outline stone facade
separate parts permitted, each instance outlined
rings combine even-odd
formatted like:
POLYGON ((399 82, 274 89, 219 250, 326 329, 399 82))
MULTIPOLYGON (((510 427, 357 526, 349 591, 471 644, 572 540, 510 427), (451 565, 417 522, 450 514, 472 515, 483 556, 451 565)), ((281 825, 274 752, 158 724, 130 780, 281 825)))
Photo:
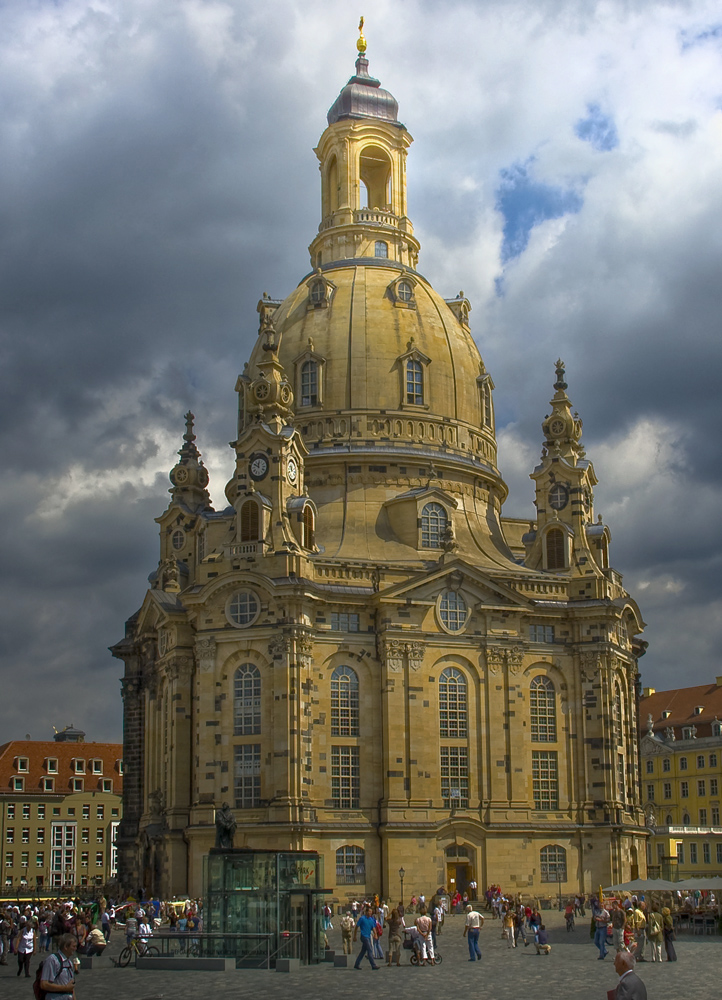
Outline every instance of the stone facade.
POLYGON ((238 381, 238 431, 225 510, 212 510, 190 413, 167 509, 160 517, 160 560, 142 607, 112 652, 124 661, 126 803, 119 847, 125 885, 165 895, 201 891, 202 857, 214 843, 214 810, 226 800, 236 808, 236 846, 317 850, 325 857, 326 883, 340 899, 370 892, 397 898, 403 866, 407 892, 494 882, 525 892, 592 889, 643 872, 646 832, 639 800, 636 707, 642 616, 609 563, 610 531, 594 517, 594 471, 581 443, 581 420, 573 412, 559 361, 540 463, 535 469, 537 519, 530 522, 501 517, 507 490, 498 470, 492 383, 470 330, 470 304, 463 294, 444 300, 416 268, 419 246, 406 213, 406 154, 412 138, 396 117, 396 103, 368 74, 368 61, 360 54, 355 74, 334 105, 319 145, 323 217, 310 251, 312 270, 284 301, 262 296, 258 342, 238 381))

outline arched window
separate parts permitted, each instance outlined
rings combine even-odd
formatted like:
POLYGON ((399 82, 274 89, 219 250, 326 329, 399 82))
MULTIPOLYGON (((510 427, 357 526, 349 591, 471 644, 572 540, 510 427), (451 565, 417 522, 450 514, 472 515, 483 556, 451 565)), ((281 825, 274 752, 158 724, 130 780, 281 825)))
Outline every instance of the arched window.
POLYGON ((242 504, 240 514, 240 542, 257 541, 259 538, 259 508, 258 503, 254 500, 249 498, 242 504))
POLYGON ((360 847, 353 845, 340 847, 336 852, 336 881, 337 885, 364 884, 366 880, 365 865, 365 851, 360 847))
POLYGON ((172 533, 172 545, 175 550, 180 550, 183 546, 185 542, 185 534, 182 530, 178 529, 172 533))
POLYGON ((449 631, 454 632, 461 631, 464 627, 466 623, 467 611, 467 605, 462 595, 458 592, 449 590, 445 592, 440 598, 439 603, 439 616, 443 624, 449 631))
POLYGON ((443 534, 448 525, 448 518, 446 510, 440 503, 430 503, 423 506, 421 517, 421 545, 425 548, 441 548, 443 534))
POLYGON ((683 826, 689 826, 690 824, 690 818, 689 814, 685 813, 683 817, 683 826))
POLYGON ((465 676, 457 669, 450 667, 443 670, 439 679, 439 721, 441 738, 466 738, 468 733, 467 724, 467 686, 465 676))
POLYGON ((492 402, 491 387, 488 381, 483 381, 481 388, 481 399, 482 425, 489 428, 493 428, 493 415, 492 402))
POLYGON ((408 404, 423 405, 424 401, 423 384, 423 372, 421 362, 411 359, 406 363, 406 400, 408 404))
POLYGON ((238 667, 234 676, 234 735, 255 735, 261 733, 261 686, 260 673, 257 667, 249 662, 238 667))
POLYGON ((380 258, 388 258, 388 244, 383 241, 375 241, 375 257, 380 258))
POLYGON ((666 815, 666 824, 668 827, 673 825, 673 820, 671 814, 666 815))
POLYGON ((331 675, 331 736, 359 736, 359 684, 357 675, 351 667, 343 665, 336 668, 331 675))
POLYGON ((532 742, 555 742, 557 738, 556 723, 555 689, 551 680, 544 676, 537 676, 532 681, 530 687, 531 736, 532 742))
POLYGON ((308 360, 302 365, 301 372, 301 406, 316 406, 318 403, 318 363, 312 360, 308 360))
POLYGON ((334 155, 329 163, 328 174, 328 211, 333 212, 338 209, 339 199, 339 193, 338 170, 337 161, 334 155))
POLYGON ((566 857, 566 850, 560 846, 556 845, 550 845, 541 849, 540 854, 540 860, 541 882, 567 882, 566 857))
POLYGON ((303 512, 303 547, 307 549, 313 549, 315 546, 315 519, 313 510, 309 505, 305 505, 303 512))
POLYGON ((545 541, 546 543, 547 569, 553 570, 564 569, 566 565, 565 552, 565 545, 564 534, 562 530, 558 528, 552 528, 547 533, 545 541))

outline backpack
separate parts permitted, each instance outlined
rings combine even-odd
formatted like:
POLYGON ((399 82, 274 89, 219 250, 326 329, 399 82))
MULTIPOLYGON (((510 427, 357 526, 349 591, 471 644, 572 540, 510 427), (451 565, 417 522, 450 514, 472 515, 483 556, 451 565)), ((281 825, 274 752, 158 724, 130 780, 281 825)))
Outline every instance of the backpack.
POLYGON ((42 973, 44 962, 41 962, 36 971, 35 979, 33 983, 33 992, 36 1000, 46 1000, 47 994, 45 990, 41 987, 42 973))
MULTIPOLYGON (((33 982, 33 992, 36 1000, 48 1000, 49 995, 41 986, 43 966, 45 961, 41 962, 36 971, 35 979, 33 982)), ((52 982, 56 983, 64 966, 64 962, 61 959, 59 968, 52 981, 52 982)), ((57 955, 53 955, 51 957, 57 957, 57 955)))

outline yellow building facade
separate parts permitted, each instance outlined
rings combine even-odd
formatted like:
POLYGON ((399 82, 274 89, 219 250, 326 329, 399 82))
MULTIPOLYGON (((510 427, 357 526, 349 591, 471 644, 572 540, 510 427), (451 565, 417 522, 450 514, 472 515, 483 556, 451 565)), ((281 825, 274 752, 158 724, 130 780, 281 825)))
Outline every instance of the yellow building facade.
POLYGON ((595 473, 581 442, 581 420, 572 412, 563 364, 558 361, 540 462, 533 471, 537 514, 533 521, 502 517, 507 491, 497 465, 492 382, 471 331, 470 304, 462 292, 445 300, 418 269, 419 245, 407 214, 406 159, 412 138, 397 116, 397 101, 371 77, 361 48, 355 73, 334 103, 316 151, 320 164, 322 219, 309 249, 312 269, 283 301, 263 295, 257 343, 238 381, 238 429, 225 509, 212 510, 190 413, 160 530, 160 560, 143 604, 111 652, 123 660, 125 813, 119 841, 121 876, 127 886, 167 895, 201 892, 202 858, 214 844, 214 811, 227 800, 237 818, 236 846, 317 849, 325 859, 325 881, 338 899, 375 892, 398 899, 402 867, 407 892, 497 883, 524 892, 586 891, 643 872, 646 831, 639 799, 636 700, 642 616, 609 562, 610 531, 594 514, 595 473))
POLYGON ((52 741, 13 741, 0 746, 0 841, 3 847, 0 898, 11 899, 58 895, 114 884, 117 876, 116 834, 122 815, 122 744, 85 742, 83 732, 66 726, 52 741))
POLYGON ((722 826, 720 816, 722 773, 722 677, 717 677, 714 684, 658 692, 651 688, 644 689, 640 705, 640 728, 646 731, 641 743, 642 771, 642 794, 650 835, 647 858, 650 876, 677 879, 705 876, 722 876, 722 826))

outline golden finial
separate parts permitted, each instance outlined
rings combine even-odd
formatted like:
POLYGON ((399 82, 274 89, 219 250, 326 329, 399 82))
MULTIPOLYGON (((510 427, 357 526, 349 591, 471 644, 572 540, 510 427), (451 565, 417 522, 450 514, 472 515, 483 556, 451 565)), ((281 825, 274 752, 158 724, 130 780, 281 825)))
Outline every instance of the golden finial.
POLYGON ((363 34, 364 18, 365 17, 361 16, 358 27, 359 33, 359 37, 357 41, 357 48, 359 55, 363 55, 366 51, 367 45, 365 38, 363 34))

